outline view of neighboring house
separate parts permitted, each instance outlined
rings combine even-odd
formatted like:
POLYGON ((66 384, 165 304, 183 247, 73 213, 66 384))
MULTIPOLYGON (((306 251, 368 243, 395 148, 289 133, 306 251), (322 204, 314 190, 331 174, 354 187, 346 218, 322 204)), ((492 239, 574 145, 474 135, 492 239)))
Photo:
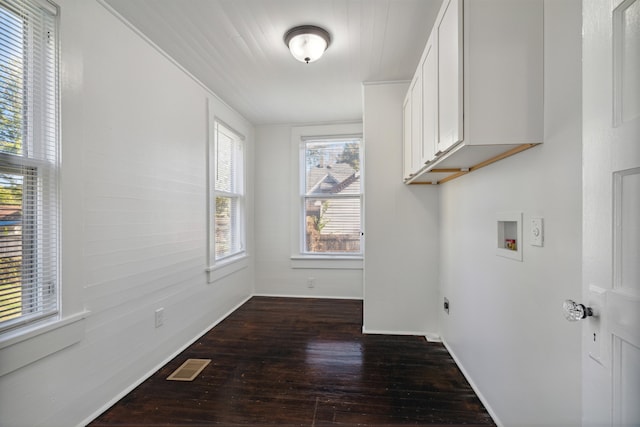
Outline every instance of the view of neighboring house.
POLYGON ((3 308, 0 314, 0 320, 7 320, 17 316, 20 312, 21 302, 21 293, 20 289, 21 277, 22 237, 22 211, 21 206, 11 205, 0 205, 0 269, 3 273, 0 277, 0 302, 3 308))
POLYGON ((307 235, 306 244, 308 252, 360 252, 361 220, 361 187, 360 172, 349 164, 336 162, 325 166, 321 164, 310 168, 307 173, 306 186, 306 195, 315 197, 306 197, 307 235), (332 197, 338 195, 348 197, 332 197))
POLYGON ((22 212, 20 206, 10 205, 0 205, 0 257, 5 258, 5 257, 20 256, 21 254, 21 230, 22 212))

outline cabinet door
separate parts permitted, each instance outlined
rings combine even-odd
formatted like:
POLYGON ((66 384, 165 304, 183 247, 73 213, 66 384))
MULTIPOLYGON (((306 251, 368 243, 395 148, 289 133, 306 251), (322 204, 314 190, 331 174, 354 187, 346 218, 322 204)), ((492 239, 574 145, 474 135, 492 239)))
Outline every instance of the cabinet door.
POLYGON ((434 31, 429 39, 425 50, 426 54, 422 66, 422 86, 423 90, 422 94, 422 124, 422 152, 421 163, 424 164, 433 159, 436 149, 438 126, 438 103, 437 52, 437 32, 434 31))
POLYGON ((412 141, 411 134, 411 104, 410 95, 411 91, 409 91, 403 103, 403 177, 405 180, 410 178, 411 170, 412 141))
POLYGON ((438 153, 446 151, 463 138, 463 49, 462 0, 445 0, 444 11, 441 20, 437 23, 438 65, 438 101, 439 123, 437 149, 438 153))
POLYGON ((422 74, 417 72, 411 86, 411 160, 411 172, 416 173, 423 166, 422 159, 422 74))

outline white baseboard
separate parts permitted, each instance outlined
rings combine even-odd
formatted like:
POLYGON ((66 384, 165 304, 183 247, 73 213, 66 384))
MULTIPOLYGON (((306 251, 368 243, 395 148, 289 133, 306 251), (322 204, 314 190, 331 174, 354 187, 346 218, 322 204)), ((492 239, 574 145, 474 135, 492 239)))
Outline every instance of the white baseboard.
POLYGON ((368 334, 391 335, 395 335, 418 336, 431 336, 436 334, 431 333, 423 331, 411 331, 391 330, 387 330, 369 329, 363 326, 362 331, 363 334, 368 334))
POLYGON ((79 424, 78 427, 86 426, 92 421, 124 397, 149 378, 156 372, 176 357, 203 336, 209 331, 225 319, 249 300, 254 295, 250 295, 215 321, 192 339, 182 346, 153 368, 118 394, 112 399, 79 424))
POLYGON ((429 342, 437 343, 441 343, 442 341, 441 335, 433 333, 428 333, 426 334, 425 335, 425 339, 429 342))
POLYGON ((482 393, 468 373, 444 338, 440 339, 453 359, 465 378, 472 388, 484 406, 491 417, 498 427, 504 427, 504 424, 500 420, 488 401, 483 395, 482 393))
POLYGON ((307 294, 303 295, 289 294, 282 294, 260 293, 255 293, 251 296, 263 297, 286 298, 294 298, 317 299, 336 299, 353 300, 357 300, 362 301, 363 297, 336 296, 312 295, 307 294))

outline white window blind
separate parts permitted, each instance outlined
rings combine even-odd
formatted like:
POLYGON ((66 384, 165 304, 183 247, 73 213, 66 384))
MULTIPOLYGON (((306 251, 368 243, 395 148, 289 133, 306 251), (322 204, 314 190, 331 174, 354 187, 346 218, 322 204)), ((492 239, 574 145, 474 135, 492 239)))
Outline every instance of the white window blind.
POLYGON ((245 252, 244 233, 244 163, 243 142, 241 137, 223 124, 216 120, 213 152, 214 158, 214 186, 215 210, 213 214, 214 233, 213 237, 214 245, 214 262, 245 252))
POLYGON ((338 139, 307 139, 303 141, 302 162, 300 169, 304 173, 301 186, 303 253, 310 254, 330 254, 357 255, 362 253, 362 186, 361 179, 362 169, 360 152, 361 138, 340 138, 338 139))
POLYGON ((0 0, 0 331, 14 328, 58 314, 59 309, 58 268, 58 114, 56 9, 50 4, 36 0, 0 0))

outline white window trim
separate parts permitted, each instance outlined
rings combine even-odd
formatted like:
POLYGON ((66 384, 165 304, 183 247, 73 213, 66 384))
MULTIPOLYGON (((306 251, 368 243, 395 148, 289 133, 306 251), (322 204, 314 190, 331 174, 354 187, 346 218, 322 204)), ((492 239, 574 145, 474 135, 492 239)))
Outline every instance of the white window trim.
POLYGON ((85 330, 85 321, 91 312, 84 311, 79 313, 55 320, 48 320, 40 324, 36 324, 3 334, 0 340, 0 358, 2 362, 0 366, 0 377, 16 370, 79 342, 84 338, 85 330))
POLYGON ((225 277, 247 268, 249 267, 248 255, 245 250, 243 253, 233 257, 225 258, 224 262, 217 262, 215 266, 206 268, 208 283, 213 283, 225 277))
MULTIPOLYGON (((300 153, 302 141, 313 139, 329 139, 347 136, 357 136, 362 138, 363 128, 361 121, 356 123, 348 123, 293 127, 291 131, 291 207, 290 214, 292 219, 291 224, 291 268, 298 269, 363 269, 364 247, 361 254, 354 255, 344 254, 310 254, 302 252, 303 239, 301 221, 300 188, 300 153)), ((364 159, 364 142, 361 146, 361 159, 364 159)), ((364 212, 362 212, 362 226, 364 232, 364 212)), ((364 207, 364 192, 362 198, 364 207)))
MULTIPOLYGON (((56 315, 17 328, 4 331, 0 336, 0 377, 33 363, 79 342, 84 338, 87 318, 90 314, 90 311, 82 310, 71 313, 69 307, 74 305, 73 303, 62 305, 62 298, 69 292, 63 289, 63 276, 59 269, 58 276, 58 285, 59 311, 56 315)), ((32 0, 54 16, 59 16, 59 7, 48 0, 32 0)), ((61 52, 60 45, 60 33, 59 22, 56 22, 57 43, 56 50, 56 61, 59 61, 61 52)), ((59 121, 60 103, 60 90, 59 86, 60 70, 58 62, 57 67, 58 71, 56 83, 58 92, 56 101, 59 121)), ((58 210, 63 206, 60 191, 58 188, 58 210)), ((59 215, 58 234, 62 226, 62 217, 59 215)), ((60 141, 60 129, 58 121, 57 137, 60 141)), ((59 253, 59 266, 62 262, 62 254, 59 253)))
POLYGON ((290 261, 291 261, 290 265, 292 269, 330 269, 353 270, 363 270, 363 256, 359 255, 350 257, 346 256, 327 256, 305 255, 303 256, 291 256, 290 261))
POLYGON ((223 120, 211 113, 210 102, 207 98, 207 116, 208 120, 207 145, 207 264, 205 270, 207 274, 207 283, 213 283, 249 266, 246 237, 247 229, 246 195, 247 171, 247 149, 245 136, 223 120), (242 251, 217 260, 215 258, 215 224, 212 214, 215 210, 215 198, 217 193, 215 187, 215 173, 216 163, 215 154, 212 149, 216 133, 216 123, 219 123, 236 134, 243 143, 242 176, 243 191, 240 201, 242 206, 241 225, 242 251))

